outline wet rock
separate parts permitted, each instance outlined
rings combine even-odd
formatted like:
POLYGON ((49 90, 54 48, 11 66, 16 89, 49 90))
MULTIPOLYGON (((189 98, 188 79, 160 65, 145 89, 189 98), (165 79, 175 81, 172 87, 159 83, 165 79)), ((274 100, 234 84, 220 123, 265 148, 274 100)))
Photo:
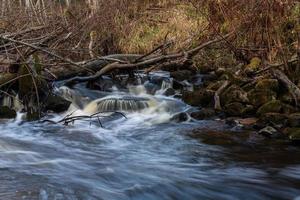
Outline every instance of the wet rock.
POLYGON ((290 115, 289 114, 287 122, 290 127, 300 127, 300 113, 295 113, 290 115))
POLYGON ((224 110, 227 115, 232 116, 239 116, 243 115, 244 111, 244 107, 245 107, 242 103, 238 102, 234 102, 232 103, 226 104, 224 110))
POLYGON ((173 88, 176 90, 183 90, 184 88, 184 84, 176 80, 174 80, 173 83, 173 88))
POLYGON ((244 71, 244 73, 248 75, 252 75, 257 71, 258 71, 261 64, 261 59, 257 57, 253 57, 255 58, 252 58, 249 64, 245 66, 244 71))
POLYGON ((259 131, 258 133, 266 137, 271 138, 283 138, 284 136, 283 134, 278 131, 274 128, 270 126, 268 126, 264 128, 259 131))
POLYGON ((268 102, 276 99, 276 93, 270 90, 263 90, 254 89, 250 90, 247 96, 249 100, 250 103, 256 107, 259 107, 268 102))
POLYGON ((188 114, 184 112, 180 112, 182 113, 175 114, 171 119, 171 121, 179 123, 179 122, 183 122, 188 120, 189 118, 188 114))
POLYGON ((261 79, 263 80, 259 80, 256 85, 255 88, 259 90, 274 90, 272 91, 277 92, 279 89, 279 84, 277 79, 261 79))
POLYGON ((0 106, 0 119, 11 119, 16 117, 16 111, 12 109, 7 106, 0 106))
POLYGON ((201 120, 210 118, 215 116, 216 114, 215 110, 210 108, 204 108, 199 111, 191 113, 191 117, 192 117, 197 120, 201 120))
POLYGON ((161 88, 159 86, 149 82, 146 82, 144 85, 145 88, 147 93, 153 95, 157 92, 155 91, 157 91, 161 88))
POLYGON ((214 92, 210 90, 202 89, 192 92, 184 92, 182 97, 183 101, 192 106, 209 106, 213 104, 214 100, 214 92))
POLYGON ((283 124, 281 125, 285 124, 286 118, 287 120, 287 115, 282 113, 265 113, 265 114, 260 116, 260 120, 262 123, 269 124, 279 124, 277 125, 283 124))
POLYGON ((259 108, 257 112, 258 115, 264 115, 266 113, 279 113, 282 109, 283 106, 282 105, 281 101, 277 100, 274 100, 270 101, 266 103, 259 108))
POLYGON ((189 80, 191 78, 192 74, 192 72, 188 70, 178 70, 180 71, 175 71, 170 73, 170 76, 175 79, 179 81, 189 80))
POLYGON ((45 103, 45 109, 46 111, 50 110, 57 113, 63 112, 67 110, 68 110, 69 107, 71 103, 72 102, 68 101, 61 97, 56 95, 50 95, 47 99, 45 103))
POLYGON ((167 88, 163 93, 163 95, 168 96, 176 95, 174 94, 176 93, 175 90, 173 88, 167 88))
POLYGON ((247 103, 249 101, 247 95, 247 93, 242 89, 238 86, 236 85, 232 85, 224 91, 221 95, 221 102, 225 105, 230 103, 235 102, 247 103))

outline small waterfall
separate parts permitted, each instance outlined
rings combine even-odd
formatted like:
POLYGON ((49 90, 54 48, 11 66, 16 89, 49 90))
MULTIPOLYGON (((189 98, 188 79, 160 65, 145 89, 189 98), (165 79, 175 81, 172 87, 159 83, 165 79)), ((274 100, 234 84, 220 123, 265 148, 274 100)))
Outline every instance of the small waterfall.
POLYGON ((15 97, 6 95, 4 95, 2 99, 1 105, 4 106, 6 106, 13 109, 17 111, 19 111, 23 109, 23 107, 22 103, 19 98, 17 94, 15 97))
POLYGON ((167 80, 164 80, 162 81, 161 90, 165 90, 169 88, 173 88, 173 79, 171 78, 167 80))
POLYGON ((13 101, 12 97, 5 95, 2 100, 2 106, 6 106, 10 108, 13 107, 13 101))
POLYGON ((110 111, 125 111, 130 112, 139 111, 147 108, 151 105, 149 102, 150 100, 146 98, 137 97, 133 96, 125 96, 121 97, 108 97, 100 99, 98 99, 92 102, 85 107, 83 111, 87 113, 105 112, 110 111))

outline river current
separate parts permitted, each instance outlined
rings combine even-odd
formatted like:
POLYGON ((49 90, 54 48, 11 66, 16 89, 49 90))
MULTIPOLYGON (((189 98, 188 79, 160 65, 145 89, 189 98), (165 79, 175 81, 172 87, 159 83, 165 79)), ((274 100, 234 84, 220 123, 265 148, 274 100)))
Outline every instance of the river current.
MULTIPOLYGON (((223 200, 230 200, 241 199, 246 200, 277 199, 300 200, 300 148, 284 143, 276 143, 266 139, 254 133, 241 131, 237 128, 228 127, 223 121, 217 119, 200 121, 189 119, 179 122, 173 119, 178 112, 188 112, 193 109, 174 96, 166 97, 159 91, 154 95, 145 95, 141 89, 137 87, 129 92, 121 92, 116 89, 111 92, 103 94, 79 87, 73 90, 89 97, 93 100, 107 98, 120 98, 134 94, 134 98, 148 98, 152 102, 141 111, 125 112, 126 117, 114 115, 102 119, 103 128, 96 122, 84 121, 77 121, 69 125, 33 122, 22 122, 20 113, 16 120, 0 121, 0 200, 24 199, 29 200, 39 199, 44 200, 125 200, 129 199, 156 200, 160 199, 169 200, 198 200, 202 199, 223 200)), ((69 111, 59 115, 55 114, 45 117, 54 121, 59 120, 72 111, 76 115, 81 115, 86 112, 92 112, 96 109, 89 102, 81 108, 77 105, 72 105, 69 111)))

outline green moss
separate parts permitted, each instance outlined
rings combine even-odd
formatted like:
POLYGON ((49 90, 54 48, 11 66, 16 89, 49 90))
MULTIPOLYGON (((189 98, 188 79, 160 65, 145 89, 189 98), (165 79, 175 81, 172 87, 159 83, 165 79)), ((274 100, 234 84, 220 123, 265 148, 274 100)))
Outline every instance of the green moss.
POLYGON ((245 67, 246 72, 254 72, 258 70, 261 63, 261 59, 257 57, 253 57, 255 58, 252 58, 250 62, 246 67, 246 69, 245 67))
POLYGON ((272 91, 277 92, 279 88, 279 84, 277 80, 275 79, 263 79, 259 81, 258 81, 255 87, 256 89, 265 90, 274 90, 272 91))
POLYGON ((258 107, 266 103, 275 99, 276 99, 276 93, 270 90, 263 90, 253 89, 249 91, 248 95, 247 95, 249 100, 251 104, 257 107, 258 107))
POLYGON ((268 113, 279 113, 281 111, 282 107, 282 103, 278 100, 273 100, 271 101, 270 101, 266 103, 259 108, 257 112, 260 116, 261 115, 268 113))

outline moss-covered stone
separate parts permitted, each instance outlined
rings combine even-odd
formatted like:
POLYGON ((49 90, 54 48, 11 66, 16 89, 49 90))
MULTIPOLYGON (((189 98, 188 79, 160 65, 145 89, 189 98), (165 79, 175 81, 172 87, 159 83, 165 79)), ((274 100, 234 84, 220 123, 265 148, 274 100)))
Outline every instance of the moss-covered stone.
POLYGON ((256 107, 259 107, 264 104, 270 101, 275 100, 277 95, 276 94, 274 91, 268 90, 263 90, 253 89, 249 91, 247 96, 248 98, 250 103, 256 107))
POLYGON ((184 92, 182 97, 183 101, 190 105, 195 106, 208 106, 213 104, 214 100, 214 91, 203 89, 192 92, 184 92))
POLYGON ((232 116, 242 116, 244 111, 244 107, 245 107, 242 103, 238 102, 232 102, 234 103, 230 103, 226 105, 225 106, 224 110, 227 115, 232 116))
POLYGON ((69 107, 71 103, 72 102, 70 102, 59 96, 55 95, 50 95, 47 99, 45 103, 45 109, 46 111, 50 110, 55 112, 58 113, 66 111, 69 107))
POLYGON ((286 118, 287 120, 287 115, 282 113, 265 113, 265 114, 260 116, 260 118, 261 122, 262 122, 266 124, 285 124, 286 118))
POLYGON ((281 102, 278 100, 271 100, 260 107, 257 112, 259 116, 260 115, 263 115, 267 113, 277 113, 281 112, 282 108, 283 107, 281 102))
POLYGON ((245 66, 244 72, 248 75, 251 75, 257 71, 258 71, 261 64, 261 59, 257 57, 253 57, 255 58, 252 58, 249 64, 245 66))
POLYGON ((253 105, 246 105, 245 107, 244 105, 243 114, 246 115, 253 115, 256 111, 256 110, 253 105))
POLYGON ((16 111, 6 106, 0 106, 0 119, 11 119, 16 117, 16 111))
POLYGON ((238 102, 245 103, 249 102, 247 95, 247 93, 242 89, 238 86, 236 85, 232 85, 226 89, 221 95, 221 103, 224 105, 234 102, 238 102))
POLYGON ((274 79, 261 79, 263 80, 259 80, 256 85, 255 88, 259 90, 274 90, 272 91, 277 92, 279 88, 279 85, 278 80, 274 79))

